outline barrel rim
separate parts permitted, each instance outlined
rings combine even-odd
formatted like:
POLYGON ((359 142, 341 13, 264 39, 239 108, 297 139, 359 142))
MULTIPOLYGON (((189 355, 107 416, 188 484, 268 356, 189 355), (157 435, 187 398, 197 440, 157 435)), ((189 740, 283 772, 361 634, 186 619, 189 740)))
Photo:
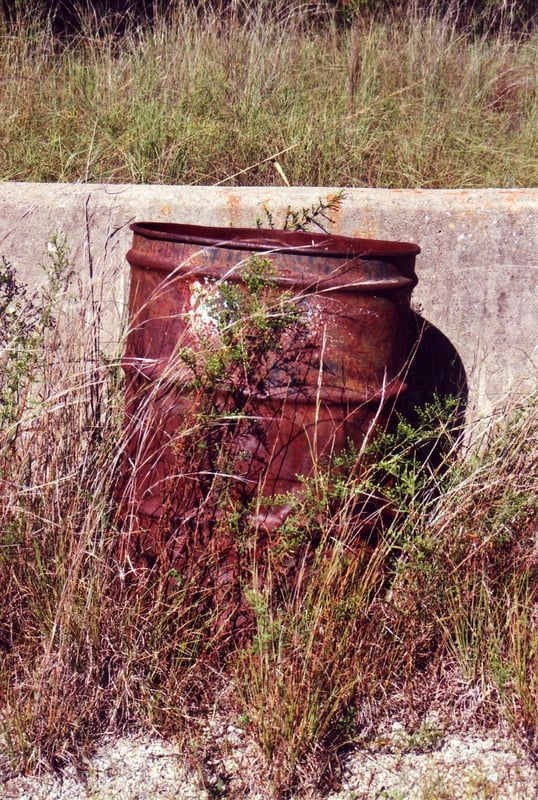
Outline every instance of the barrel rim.
POLYGON ((237 227, 219 227, 173 223, 153 222, 134 222, 130 227, 134 234, 150 239, 203 246, 259 252, 277 252, 281 253, 319 255, 330 257, 360 257, 364 259, 390 257, 414 256, 420 253, 420 247, 413 243, 397 241, 369 239, 313 232, 237 227))

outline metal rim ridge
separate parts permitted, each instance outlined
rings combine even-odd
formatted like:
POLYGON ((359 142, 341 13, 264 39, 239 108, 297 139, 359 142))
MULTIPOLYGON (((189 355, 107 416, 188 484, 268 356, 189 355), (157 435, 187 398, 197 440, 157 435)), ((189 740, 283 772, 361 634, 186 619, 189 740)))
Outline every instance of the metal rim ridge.
POLYGON ((414 243, 395 241, 360 238, 313 232, 256 228, 233 228, 154 222, 138 222, 131 224, 130 229, 137 235, 151 239, 204 246, 254 251, 320 255, 331 257, 385 258, 417 255, 420 251, 420 247, 414 243))

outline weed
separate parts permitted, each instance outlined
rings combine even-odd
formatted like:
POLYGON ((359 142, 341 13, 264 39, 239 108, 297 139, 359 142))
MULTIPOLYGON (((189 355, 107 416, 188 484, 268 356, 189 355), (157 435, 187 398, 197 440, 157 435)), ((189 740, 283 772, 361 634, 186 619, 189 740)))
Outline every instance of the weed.
POLYGON ((392 744, 398 751, 423 753, 438 749, 442 743, 445 733, 441 726, 427 719, 422 721, 416 730, 408 732, 403 727, 395 732, 393 727, 392 744))
POLYGON ((0 267, 0 358, 3 375, 2 387, 0 395, 0 420, 3 431, 7 431, 10 441, 16 437, 18 416, 21 405, 24 401, 28 388, 28 378, 36 364, 39 354, 38 350, 47 322, 46 314, 28 294, 26 288, 19 283, 12 265, 2 259, 0 267))
POLYGON ((290 230, 307 231, 314 226, 327 233, 327 225, 334 224, 334 219, 331 218, 330 214, 339 210, 345 195, 345 191, 340 191, 324 200, 320 198, 318 204, 312 204, 310 208, 304 207, 299 211, 288 206, 285 212, 282 224, 277 226, 273 214, 267 206, 263 207, 265 217, 256 219, 257 228, 262 228, 290 230))

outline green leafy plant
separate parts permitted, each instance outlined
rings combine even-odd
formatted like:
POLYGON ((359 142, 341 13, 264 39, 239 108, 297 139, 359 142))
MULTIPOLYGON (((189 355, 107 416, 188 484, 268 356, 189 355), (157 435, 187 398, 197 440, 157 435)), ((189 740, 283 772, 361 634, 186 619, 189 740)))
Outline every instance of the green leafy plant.
POLYGON ((42 311, 33 298, 28 297, 26 288, 19 283, 12 265, 3 259, 0 265, 0 363, 3 375, 0 397, 0 420, 4 431, 9 428, 10 438, 16 435, 16 426, 20 405, 24 401, 28 388, 27 380, 38 359, 39 349, 46 324, 42 311))
POLYGON ((233 396, 234 410, 240 411, 250 391, 264 391, 264 383, 271 381, 270 374, 275 360, 282 357, 283 335, 301 325, 299 311, 290 293, 277 291, 276 272, 270 259, 252 255, 232 280, 208 282, 199 288, 195 295, 196 307, 210 319, 209 333, 201 334, 199 352, 182 348, 178 354, 193 373, 193 389, 202 391, 202 397, 214 399, 216 391, 225 389, 233 396))
POLYGON ((309 208, 304 206, 301 210, 293 209, 288 205, 281 225, 277 225, 273 215, 268 206, 263 207, 265 218, 257 218, 256 222, 257 228, 262 228, 307 231, 315 227, 327 233, 327 225, 334 224, 334 220, 330 215, 338 211, 346 194, 343 190, 325 199, 320 198, 318 204, 312 204, 309 208))

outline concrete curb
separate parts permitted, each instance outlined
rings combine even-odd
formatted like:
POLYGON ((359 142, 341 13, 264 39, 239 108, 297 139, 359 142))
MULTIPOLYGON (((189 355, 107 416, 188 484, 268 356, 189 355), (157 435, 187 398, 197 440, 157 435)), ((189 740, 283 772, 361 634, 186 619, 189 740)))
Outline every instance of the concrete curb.
MULTIPOLYGON (((510 392, 528 393, 536 386, 538 373, 538 189, 423 190, 347 189, 328 229, 346 235, 417 242, 423 250, 417 261, 419 284, 413 297, 423 316, 446 336, 463 362, 468 381, 470 419, 483 418, 502 406, 510 392)), ((0 254, 17 268, 22 278, 30 284, 43 280, 39 265, 46 261, 48 244, 54 235, 65 238, 75 266, 84 279, 103 286, 104 339, 111 348, 121 336, 121 320, 125 310, 128 269, 124 256, 131 242, 130 222, 148 220, 227 226, 255 226, 257 219, 266 224, 268 211, 279 224, 288 209, 309 208, 341 190, 329 187, 267 188, 6 183, 0 184, 0 254)))

